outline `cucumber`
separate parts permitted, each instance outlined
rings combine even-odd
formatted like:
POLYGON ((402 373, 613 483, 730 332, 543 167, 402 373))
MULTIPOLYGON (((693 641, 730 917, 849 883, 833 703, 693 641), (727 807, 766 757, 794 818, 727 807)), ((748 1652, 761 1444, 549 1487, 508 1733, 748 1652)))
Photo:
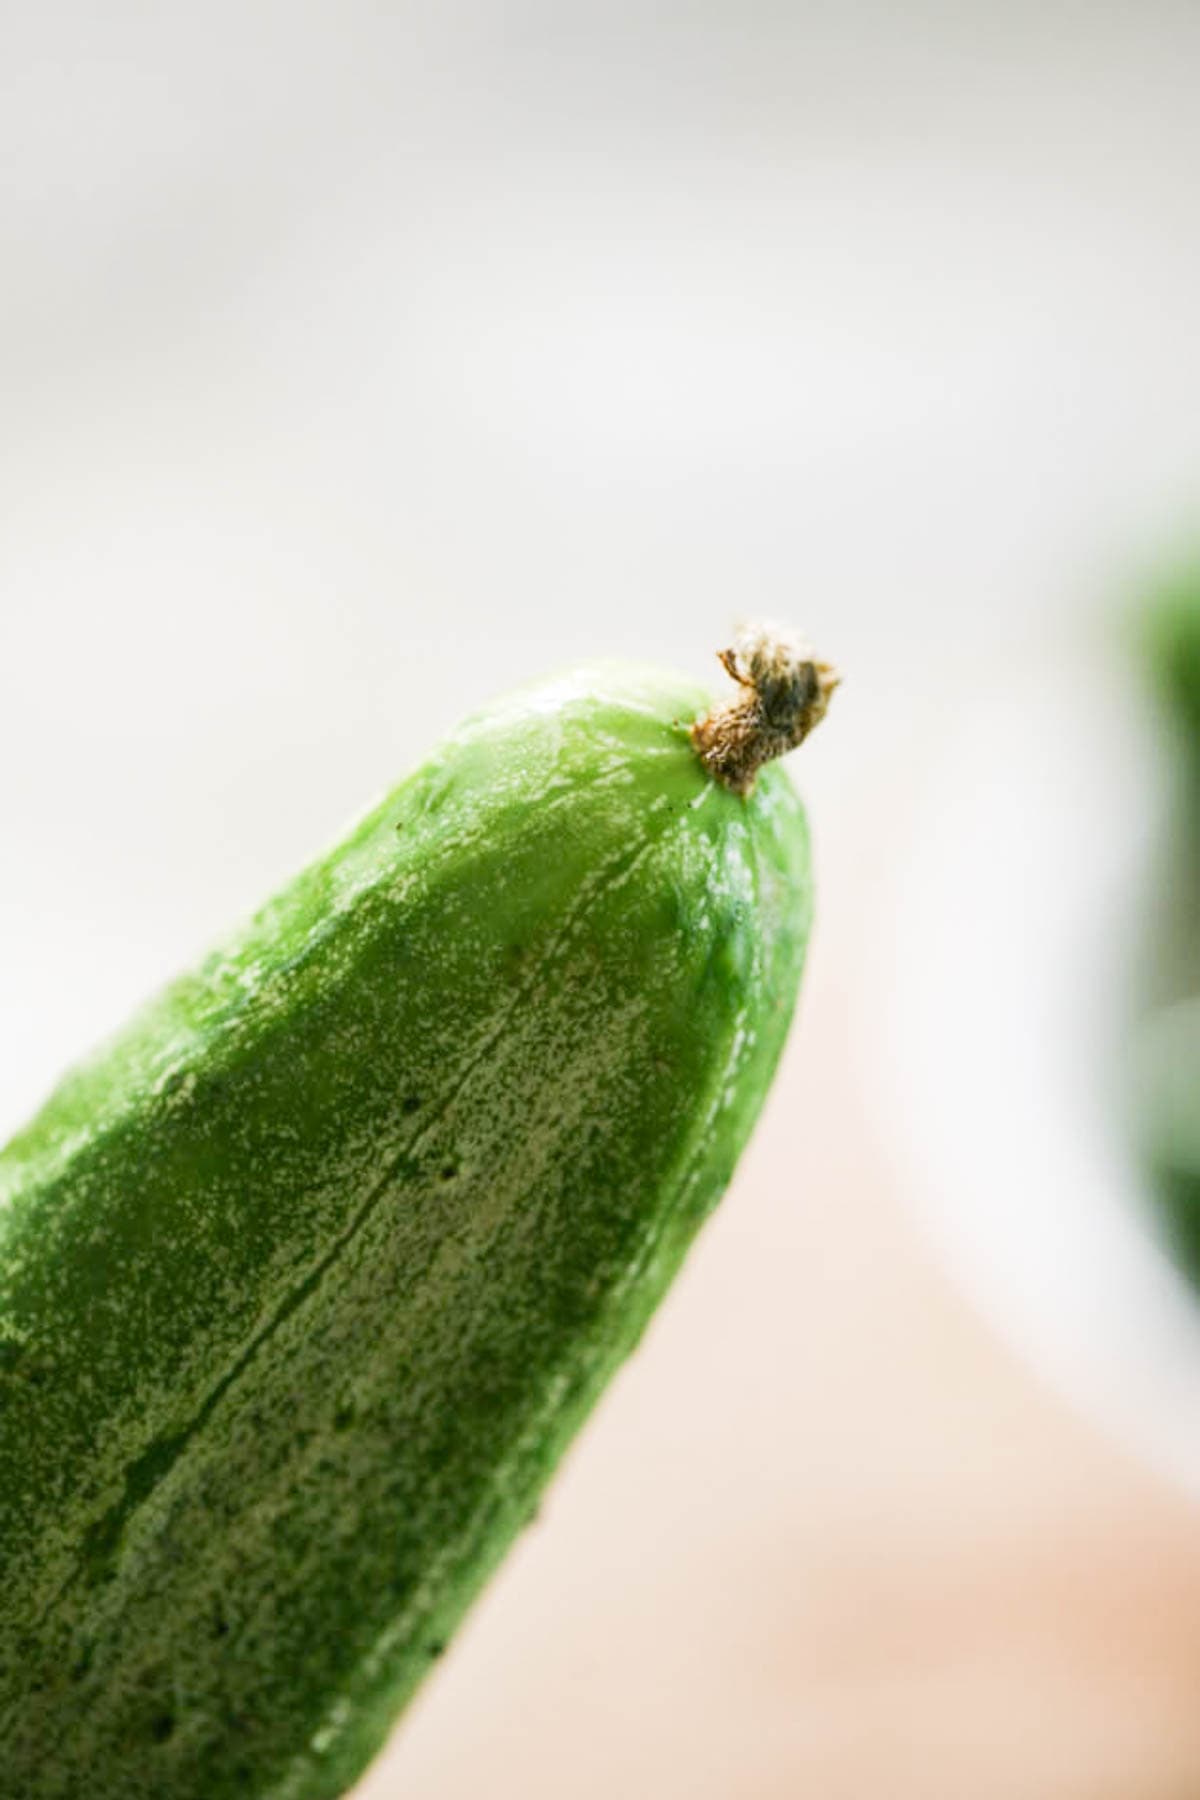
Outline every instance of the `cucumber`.
POLYGON ((716 711, 692 684, 636 667, 592 665, 529 688, 468 721, 349 834, 64 1082, 0 1158, 0 1788, 5 1800, 316 1800, 341 1794, 362 1770, 511 1539, 609 1376, 631 1348, 730 1174, 760 1108, 792 1015, 808 934, 811 889, 805 814, 785 772, 756 763, 803 737, 837 679, 792 640, 760 631, 725 655, 740 695, 716 711))

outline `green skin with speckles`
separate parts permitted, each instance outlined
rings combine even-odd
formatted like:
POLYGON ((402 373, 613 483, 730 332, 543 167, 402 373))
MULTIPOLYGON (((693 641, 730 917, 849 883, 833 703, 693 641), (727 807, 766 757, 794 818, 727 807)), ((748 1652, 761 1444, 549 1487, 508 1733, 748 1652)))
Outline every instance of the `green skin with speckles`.
POLYGON ((595 664, 522 691, 466 723, 356 828, 64 1083, 0 1158, 0 1794, 10 1800, 328 1800, 356 1779, 536 1502, 560 1455, 643 1327, 728 1180, 766 1094, 794 1010, 810 917, 805 814, 782 767, 767 768, 746 800, 708 779, 686 735, 709 696, 657 671, 595 664))

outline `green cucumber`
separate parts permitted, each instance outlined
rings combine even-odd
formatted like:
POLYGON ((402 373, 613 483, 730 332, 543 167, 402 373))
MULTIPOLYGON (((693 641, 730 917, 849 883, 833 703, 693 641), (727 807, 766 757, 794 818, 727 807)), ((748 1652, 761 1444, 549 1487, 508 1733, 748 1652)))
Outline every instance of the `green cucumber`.
POLYGON ((810 882, 805 815, 785 772, 755 764, 798 740, 821 713, 835 677, 787 642, 761 635, 728 655, 741 697, 702 719, 708 696, 658 672, 597 664, 525 690, 466 723, 347 836, 61 1085, 0 1158, 0 1786, 4 1800, 315 1800, 341 1794, 361 1771, 537 1499, 566 1444, 641 1330, 731 1173, 763 1100, 793 1012, 809 926, 810 882))

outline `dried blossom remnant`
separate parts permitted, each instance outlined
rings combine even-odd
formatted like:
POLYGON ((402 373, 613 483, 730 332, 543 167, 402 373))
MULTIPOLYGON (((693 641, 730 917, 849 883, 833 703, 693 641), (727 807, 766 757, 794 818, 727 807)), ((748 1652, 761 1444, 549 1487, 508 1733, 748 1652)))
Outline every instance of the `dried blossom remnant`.
POLYGON ((763 621, 741 627, 732 646, 717 655, 740 689, 732 699, 721 703, 691 727, 691 740, 709 772, 735 793, 749 795, 760 766, 798 746, 825 715, 829 699, 841 676, 831 664, 818 660, 805 640, 785 626, 763 621))

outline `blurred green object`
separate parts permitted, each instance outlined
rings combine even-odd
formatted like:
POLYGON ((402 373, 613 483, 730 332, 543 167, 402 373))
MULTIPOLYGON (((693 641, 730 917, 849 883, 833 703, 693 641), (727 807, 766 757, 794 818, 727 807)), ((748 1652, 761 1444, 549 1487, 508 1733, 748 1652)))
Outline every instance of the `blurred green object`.
POLYGON ((1172 1252, 1189 1277, 1200 1286, 1200 996, 1155 1010, 1138 1033, 1135 1070, 1135 1105, 1139 1136, 1148 1157, 1154 1194, 1161 1210, 1161 1218, 1172 1252))
POLYGON ((1171 1250, 1195 1284, 1200 1287, 1200 560, 1161 581, 1142 616, 1143 639, 1153 681, 1163 706, 1174 787, 1168 844, 1150 913, 1148 994, 1153 1006, 1136 1035, 1134 1079, 1136 1131, 1171 1250))
POLYGON ((1191 775, 1200 779, 1200 560, 1188 566, 1182 566, 1161 582, 1144 614, 1145 638, 1151 669, 1163 699, 1177 722, 1183 754, 1192 764, 1191 775))

